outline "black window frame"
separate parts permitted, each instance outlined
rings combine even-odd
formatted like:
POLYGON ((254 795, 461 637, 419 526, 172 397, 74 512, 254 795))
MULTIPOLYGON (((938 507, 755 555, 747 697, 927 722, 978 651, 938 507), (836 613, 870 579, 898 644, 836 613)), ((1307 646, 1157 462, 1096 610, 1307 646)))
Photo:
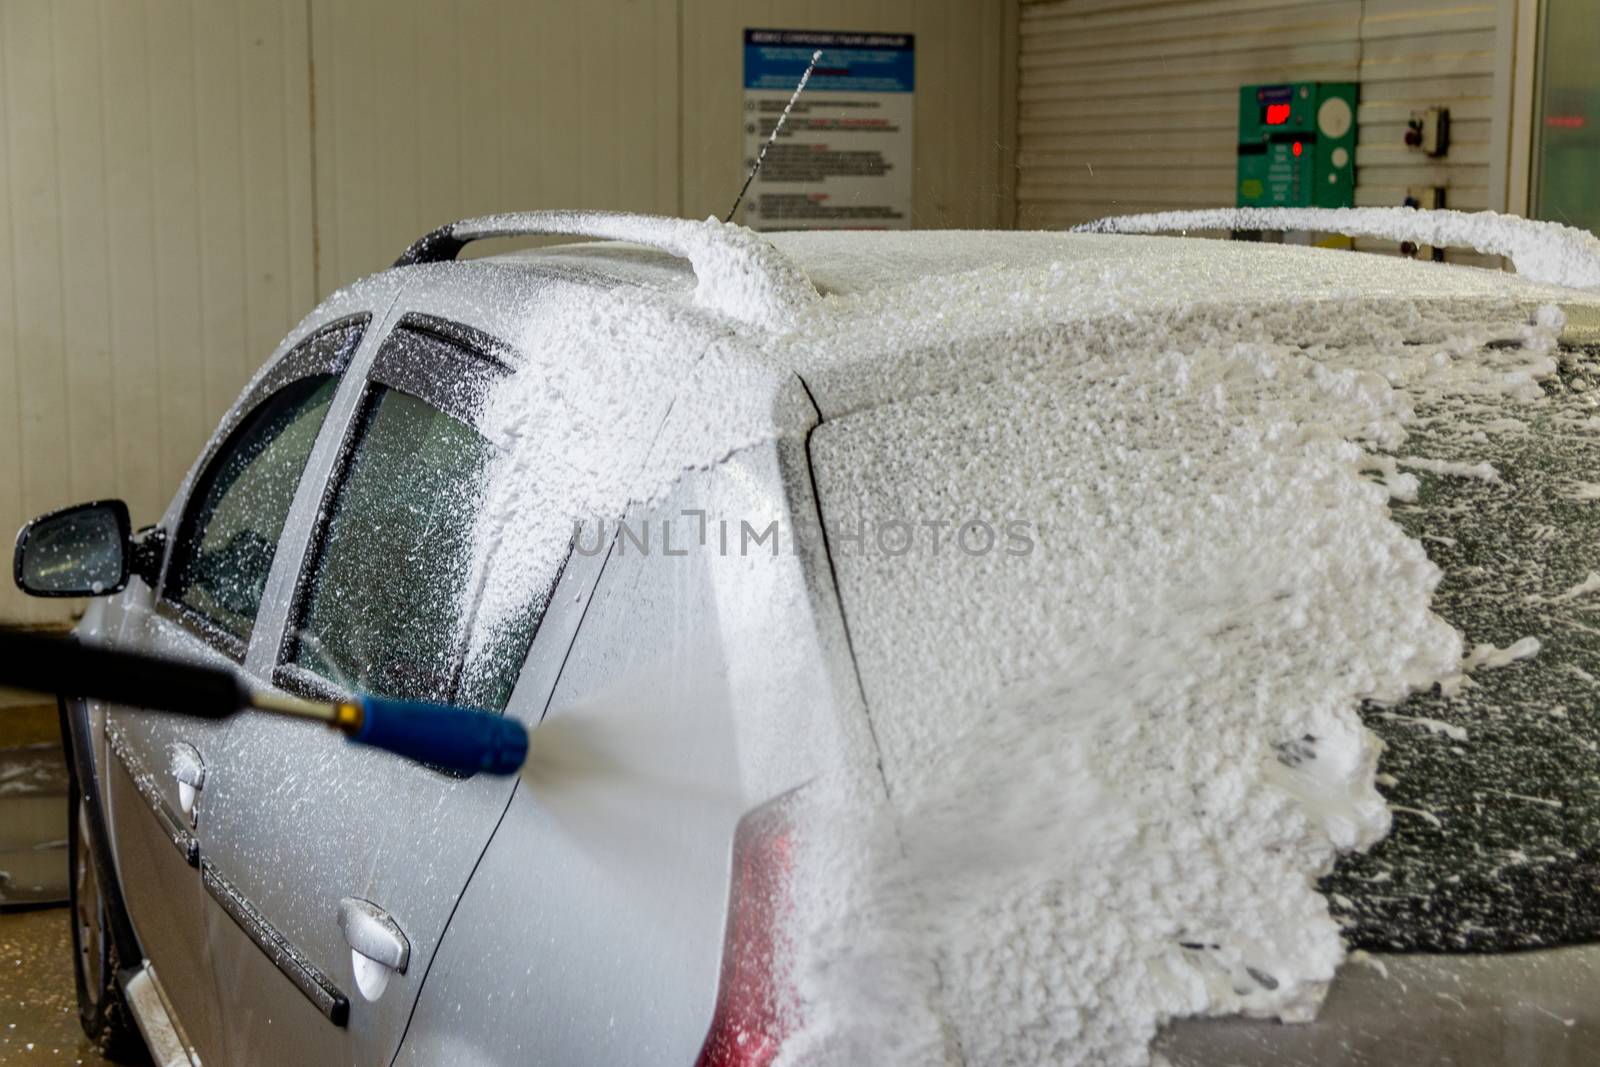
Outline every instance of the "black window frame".
MULTIPOLYGON (((244 664, 250 638, 240 638, 192 608, 168 596, 171 565, 186 536, 192 533, 195 510, 221 467, 221 462, 237 446, 239 433, 261 406, 285 389, 308 378, 327 375, 339 383, 370 328, 372 313, 358 312, 323 324, 304 338, 261 375, 212 440, 196 469, 166 548, 153 601, 155 613, 177 624, 237 663, 244 664), (350 335, 333 347, 325 343, 336 334, 350 335)), ((259 620, 252 621, 251 635, 259 620)))
MULTIPOLYGON (((482 405, 492 387, 512 374, 516 367, 515 349, 499 339, 473 327, 420 312, 402 314, 385 336, 368 372, 354 416, 348 422, 335 462, 323 487, 316 520, 300 564, 271 671, 271 682, 285 691, 311 699, 345 701, 354 695, 293 660, 310 604, 310 591, 326 550, 328 535, 340 495, 347 482, 382 387, 412 396, 482 434, 482 405)), ((544 618, 542 610, 529 640, 535 638, 544 618)), ((453 664, 453 673, 459 676, 463 663, 453 664)))

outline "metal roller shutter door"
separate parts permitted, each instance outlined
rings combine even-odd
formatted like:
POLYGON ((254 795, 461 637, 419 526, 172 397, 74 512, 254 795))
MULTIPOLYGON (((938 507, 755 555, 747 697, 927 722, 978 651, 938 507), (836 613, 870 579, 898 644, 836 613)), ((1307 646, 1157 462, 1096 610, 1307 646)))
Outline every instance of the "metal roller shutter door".
MULTIPOLYGON (((1494 151, 1495 59, 1501 0, 1022 0, 1019 24, 1017 217, 1020 228, 1060 228, 1107 215, 1233 204, 1238 86, 1274 80, 1352 80, 1361 83, 1355 200, 1359 206, 1399 205, 1412 185, 1444 185, 1448 206, 1472 211, 1498 205, 1490 196, 1490 160, 1494 151), (1443 105, 1451 110, 1451 148, 1446 158, 1430 160, 1402 143, 1410 112, 1443 105)), ((1357 247, 1394 251, 1393 243, 1362 241, 1357 247)), ((1479 257, 1451 254, 1451 260, 1479 261, 1479 257)))

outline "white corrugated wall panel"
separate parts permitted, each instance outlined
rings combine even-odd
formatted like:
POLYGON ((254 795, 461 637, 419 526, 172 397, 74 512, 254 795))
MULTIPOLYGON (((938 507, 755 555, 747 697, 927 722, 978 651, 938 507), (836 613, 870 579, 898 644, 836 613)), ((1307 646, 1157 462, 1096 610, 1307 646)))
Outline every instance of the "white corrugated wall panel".
POLYGON ((412 237, 453 218, 487 211, 558 207, 603 208, 701 217, 725 214, 742 182, 742 31, 763 26, 916 33, 917 43, 914 222, 920 226, 996 226, 1002 223, 1000 164, 1004 7, 956 0, 684 0, 683 4, 617 0, 490 0, 465 6, 349 0, 313 5, 319 286, 322 291, 389 263, 412 237))
POLYGON ((514 0, 444 5, 417 0, 347 0, 313 3, 312 42, 315 76, 315 149, 319 289, 323 294, 358 276, 384 268, 418 235, 457 218, 494 211, 551 208, 602 208, 672 214, 678 209, 678 5, 634 0, 554 0, 536 5, 514 0))
MULTIPOLYGON (((27 516, 96 496, 122 496, 141 521, 158 514, 218 419, 251 372, 313 301, 305 5, 266 0, 0 0, 0 525, 7 537, 27 516)), ((14 622, 60 621, 71 603, 25 598, 0 582, 0 618, 14 622)))
POLYGON ((1064 227, 1106 215, 1233 204, 1239 85, 1278 80, 1352 80, 1361 83, 1355 199, 1358 205, 1399 205, 1413 185, 1442 185, 1449 205, 1469 210, 1501 205, 1490 185, 1491 160, 1504 148, 1494 144, 1496 35, 1506 0, 1022 0, 1020 24, 1017 212, 1020 227, 1064 227), (1413 110, 1447 105, 1453 118, 1449 155, 1434 161, 1403 145, 1405 124, 1413 110))

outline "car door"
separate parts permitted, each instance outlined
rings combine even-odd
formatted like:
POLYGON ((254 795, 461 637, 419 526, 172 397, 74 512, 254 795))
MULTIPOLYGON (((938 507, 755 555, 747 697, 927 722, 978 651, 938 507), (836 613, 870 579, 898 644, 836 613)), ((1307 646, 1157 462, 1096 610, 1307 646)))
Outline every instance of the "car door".
MULTIPOLYGON (((369 317, 363 314, 338 320, 305 339, 260 377, 224 423, 169 520, 169 547, 159 592, 129 591, 116 637, 118 643, 167 656, 231 667, 240 667, 260 614, 262 594, 293 499, 345 369, 360 341, 369 317)), ((209 776, 207 763, 221 748, 229 724, 111 706, 105 712, 105 780, 113 842, 124 895, 141 947, 193 1050, 202 1059, 221 1063, 224 1044, 206 945, 200 874, 202 798, 209 776)))
MULTIPOLYGON (((231 773, 207 797, 207 818, 218 837, 201 859, 216 979, 228 1025, 229 1062, 385 1063, 393 1056, 434 949, 470 872, 509 801, 515 778, 457 776, 381 751, 352 746, 317 724, 255 715, 235 722, 224 757, 231 773)), ((476 533, 484 488, 502 453, 479 425, 487 395, 511 373, 514 352, 486 333, 437 317, 405 314, 385 337, 368 367, 314 519, 307 524, 300 570, 284 582, 287 622, 260 666, 279 690, 331 698, 355 691, 469 704, 537 721, 549 684, 522 678, 524 660, 561 571, 486 575, 476 533), (496 593, 492 625, 483 610, 489 588, 496 593)))

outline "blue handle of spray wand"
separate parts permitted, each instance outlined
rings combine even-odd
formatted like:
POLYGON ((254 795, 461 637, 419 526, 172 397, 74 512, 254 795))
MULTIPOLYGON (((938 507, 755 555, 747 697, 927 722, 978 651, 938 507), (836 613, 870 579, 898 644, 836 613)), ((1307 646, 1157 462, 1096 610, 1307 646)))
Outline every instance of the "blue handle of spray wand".
POLYGON ((439 704, 368 696, 360 698, 361 719, 359 727, 348 733, 352 741, 461 773, 515 774, 526 759, 529 742, 526 728, 517 720, 484 711, 439 704))

